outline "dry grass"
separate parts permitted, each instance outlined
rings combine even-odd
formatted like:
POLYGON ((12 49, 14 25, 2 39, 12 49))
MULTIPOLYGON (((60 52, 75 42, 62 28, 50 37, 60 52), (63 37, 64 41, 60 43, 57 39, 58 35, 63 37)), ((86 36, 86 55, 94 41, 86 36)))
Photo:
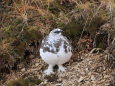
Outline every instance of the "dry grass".
MULTIPOLYGON (((74 50, 75 52, 84 53, 89 52, 93 47, 93 43, 92 43, 95 39, 96 31, 101 30, 108 32, 108 46, 112 40, 110 39, 114 37, 115 31, 115 24, 114 26, 115 20, 115 1, 113 0, 12 0, 6 1, 8 0, 0 1, 0 21, 1 19, 0 26, 0 51, 2 51, 1 55, 5 54, 8 56, 4 59, 10 58, 13 58, 12 61, 13 66, 15 62, 18 63, 15 59, 15 57, 20 59, 22 60, 28 60, 30 53, 35 57, 38 49, 39 44, 38 40, 39 41, 47 34, 48 34, 51 29, 56 28, 58 27, 62 29, 69 35, 72 40, 72 43, 75 48, 74 50), (89 33, 90 35, 85 34, 84 36, 85 32, 89 33), (24 56, 26 56, 26 59, 25 58, 24 56), (32 51, 37 51, 35 52, 32 51)), ((0 60, 2 61, 4 57, 3 56, 0 60)), ((9 61, 8 66, 10 63, 9 61)))

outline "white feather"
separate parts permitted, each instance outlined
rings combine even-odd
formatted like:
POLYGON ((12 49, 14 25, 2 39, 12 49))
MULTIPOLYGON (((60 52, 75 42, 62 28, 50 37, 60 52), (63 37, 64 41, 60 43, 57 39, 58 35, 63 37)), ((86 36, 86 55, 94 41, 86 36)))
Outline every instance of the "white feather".
MULTIPOLYGON (((54 50, 54 52, 56 51, 56 47, 52 45, 55 44, 55 42, 59 41, 60 39, 64 41, 61 42, 61 45, 59 47, 59 51, 57 53, 50 52, 48 51, 44 52, 43 48, 40 48, 40 55, 43 60, 48 64, 49 64, 49 66, 47 70, 45 72, 46 74, 50 74, 53 73, 53 67, 54 65, 58 65, 59 67, 59 71, 63 71, 61 72, 65 71, 65 69, 62 65, 68 61, 69 61, 72 55, 71 49, 71 45, 68 44, 70 44, 67 38, 62 35, 60 34, 62 33, 56 34, 52 31, 57 30, 61 30, 59 29, 56 29, 52 30, 48 36, 46 37, 48 37, 46 43, 47 41, 46 45, 42 45, 45 47, 49 47, 49 50, 54 50), (64 46, 64 42, 65 40, 68 45, 67 47, 67 51, 70 49, 70 51, 68 52, 65 52, 64 46), (48 46, 48 44, 49 44, 53 46, 48 46)), ((45 40, 43 41, 42 42, 42 43, 46 41, 45 40)))

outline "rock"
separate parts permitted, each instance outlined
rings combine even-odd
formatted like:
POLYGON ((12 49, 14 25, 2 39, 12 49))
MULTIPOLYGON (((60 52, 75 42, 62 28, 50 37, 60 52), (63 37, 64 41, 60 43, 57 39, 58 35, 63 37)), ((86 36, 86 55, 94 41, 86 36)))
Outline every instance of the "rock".
POLYGON ((109 78, 110 76, 109 75, 105 75, 104 78, 109 78))
POLYGON ((39 66, 39 63, 35 63, 35 66, 39 66))
POLYGON ((86 72, 89 72, 89 68, 86 68, 86 72))
POLYGON ((85 78, 81 76, 78 81, 78 82, 82 82, 84 79, 85 78))
POLYGON ((93 74, 91 77, 92 82, 93 81, 95 81, 96 80, 93 74))
POLYGON ((23 72, 27 69, 24 68, 22 68, 21 71, 23 72))
POLYGON ((59 83, 54 86, 62 86, 62 83, 59 83))
POLYGON ((34 55, 30 55, 30 57, 32 60, 35 56, 34 55))

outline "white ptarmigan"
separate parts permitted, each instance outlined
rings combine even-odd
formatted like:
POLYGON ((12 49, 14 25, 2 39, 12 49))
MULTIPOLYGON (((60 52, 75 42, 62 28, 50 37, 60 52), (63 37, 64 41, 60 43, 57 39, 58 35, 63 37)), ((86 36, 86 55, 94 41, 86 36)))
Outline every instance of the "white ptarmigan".
POLYGON ((63 64, 69 61, 72 55, 72 49, 71 44, 68 39, 64 36, 62 34, 63 31, 61 29, 58 28, 54 29, 50 32, 48 36, 45 37, 42 41, 40 49, 40 55, 43 60, 48 64, 49 64, 49 65, 48 69, 43 72, 47 75, 49 75, 55 72, 53 72, 53 68, 56 64, 57 65, 59 69, 58 70, 59 72, 63 72, 65 71, 65 67, 64 69, 63 64))

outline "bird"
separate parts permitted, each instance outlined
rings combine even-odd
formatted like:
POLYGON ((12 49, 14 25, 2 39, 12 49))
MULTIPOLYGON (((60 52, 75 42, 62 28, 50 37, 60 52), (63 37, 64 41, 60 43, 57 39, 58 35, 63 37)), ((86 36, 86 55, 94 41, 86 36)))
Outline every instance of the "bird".
POLYGON ((40 50, 39 48, 40 55, 42 59, 43 61, 44 59, 44 62, 48 64, 48 69, 43 72, 47 75, 54 74, 53 69, 53 68, 56 64, 58 67, 58 72, 65 72, 66 70, 66 68, 62 65, 65 63, 69 61, 72 55, 72 47, 71 43, 67 38, 67 37, 63 35, 64 30, 63 32, 63 30, 59 28, 54 28, 56 29, 51 30, 49 34, 43 38, 42 42, 41 43, 40 50))

